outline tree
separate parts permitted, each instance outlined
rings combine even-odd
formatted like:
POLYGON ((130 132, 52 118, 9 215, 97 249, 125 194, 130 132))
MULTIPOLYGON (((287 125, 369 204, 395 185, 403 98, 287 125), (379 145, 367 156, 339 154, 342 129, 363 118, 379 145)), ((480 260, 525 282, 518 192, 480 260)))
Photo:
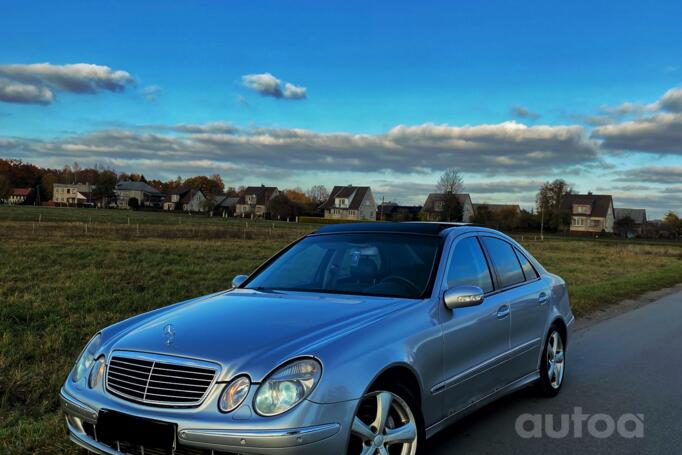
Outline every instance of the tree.
POLYGON ((133 197, 128 200, 128 207, 133 210, 137 210, 140 206, 140 204, 137 198, 136 198, 133 197))
POLYGON ((326 201, 329 197, 329 192, 324 185, 314 185, 307 190, 306 194, 309 199, 315 203, 320 204, 326 201))
POLYGON ((184 181, 184 185, 194 189, 199 189, 206 195, 213 194, 215 195, 224 193, 224 183, 219 175, 216 174, 210 177, 204 176, 196 176, 188 178, 184 181))
POLYGON ((663 225, 665 229, 678 239, 682 233, 682 221, 679 217, 675 212, 669 211, 665 216, 663 220, 663 225))
POLYGON ((437 189, 443 196, 443 205, 440 217, 442 221, 462 221, 463 217, 463 208, 457 195, 462 190, 463 184, 463 179, 457 170, 453 168, 448 168, 441 176, 437 185, 437 189))
POLYGON ((9 179, 6 175, 2 174, 0 174, 0 201, 5 201, 8 199, 10 191, 10 183, 9 179))
POLYGON ((570 213, 566 213, 561 210, 562 204, 566 195, 572 194, 573 190, 567 182, 562 179, 557 179, 552 182, 544 182, 536 196, 536 202, 537 210, 544 219, 545 226, 552 231, 556 231, 570 223, 570 213))
POLYGON ((301 206, 295 202, 290 200, 285 194, 281 193, 270 200, 270 213, 273 218, 284 219, 298 216, 301 211, 301 206))
POLYGON ((636 224, 635 220, 629 216, 624 216, 614 222, 614 227, 616 232, 622 236, 628 236, 635 228, 636 224))
POLYGON ((99 173, 95 182, 95 187, 93 190, 93 196, 96 200, 100 201, 103 207, 107 206, 110 202, 116 198, 115 189, 117 182, 117 176, 113 171, 105 170, 99 173))
POLYGON ((459 173, 455 168, 448 168, 441 176, 437 184, 437 188, 440 193, 445 194, 456 194, 462 191, 463 185, 463 179, 459 173))

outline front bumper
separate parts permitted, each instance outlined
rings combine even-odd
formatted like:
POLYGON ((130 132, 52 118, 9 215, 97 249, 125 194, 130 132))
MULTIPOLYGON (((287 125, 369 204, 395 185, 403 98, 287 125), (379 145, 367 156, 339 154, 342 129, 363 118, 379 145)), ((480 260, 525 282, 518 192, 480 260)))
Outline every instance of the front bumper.
POLYGON ((190 449, 204 449, 206 453, 245 454, 282 455, 345 454, 349 435, 350 424, 357 402, 343 402, 331 404, 319 404, 307 401, 283 416, 267 419, 252 415, 251 419, 217 413, 222 421, 218 424, 210 409, 195 408, 182 410, 157 408, 141 406, 121 400, 102 391, 79 390, 67 381, 60 393, 62 408, 65 414, 70 438, 75 443, 92 452, 103 455, 116 455, 124 453, 97 440, 86 427, 96 428, 99 409, 109 409, 145 418, 170 422, 177 425, 177 444, 190 449), (98 400, 91 400, 94 395, 98 400))

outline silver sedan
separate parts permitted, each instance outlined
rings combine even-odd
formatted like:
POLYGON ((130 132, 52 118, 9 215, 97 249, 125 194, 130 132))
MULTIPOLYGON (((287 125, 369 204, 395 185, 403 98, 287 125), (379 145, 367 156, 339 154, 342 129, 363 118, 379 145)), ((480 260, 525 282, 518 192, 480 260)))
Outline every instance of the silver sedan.
POLYGON ((499 232, 482 228, 439 223, 369 223, 328 226, 290 245, 248 276, 236 276, 230 290, 186 301, 128 319, 98 332, 86 346, 60 392, 71 440, 98 454, 390 454, 414 455, 424 450, 425 440, 468 413, 519 388, 534 385, 546 397, 559 393, 566 369, 566 352, 573 319, 564 280, 546 271, 521 245, 499 232))

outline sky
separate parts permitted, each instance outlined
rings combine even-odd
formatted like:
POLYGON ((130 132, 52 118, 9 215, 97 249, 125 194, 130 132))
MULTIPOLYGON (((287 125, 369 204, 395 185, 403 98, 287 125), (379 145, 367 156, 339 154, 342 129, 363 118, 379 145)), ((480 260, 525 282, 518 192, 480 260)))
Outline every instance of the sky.
POLYGON ((150 179, 220 173, 228 186, 269 184, 283 188, 355 184, 372 186, 377 198, 408 204, 422 204, 445 168, 458 168, 475 203, 517 203, 532 209, 537 188, 545 181, 563 177, 578 191, 613 195, 616 207, 646 208, 652 220, 671 210, 682 211, 682 61, 681 2, 560 2, 261 1, 257 2, 215 1, 174 2, 144 1, 4 1, 0 24, 0 156, 58 168, 77 162, 83 167, 97 164, 123 172, 140 172, 150 179))

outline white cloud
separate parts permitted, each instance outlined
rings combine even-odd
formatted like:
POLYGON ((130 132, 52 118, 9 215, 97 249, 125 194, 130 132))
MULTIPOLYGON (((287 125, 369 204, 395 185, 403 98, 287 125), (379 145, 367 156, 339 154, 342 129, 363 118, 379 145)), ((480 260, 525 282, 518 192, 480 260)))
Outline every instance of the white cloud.
POLYGON ((101 91, 120 92, 135 81, 127 71, 116 71, 106 66, 82 63, 63 65, 54 65, 47 63, 35 64, 6 64, 0 65, 0 101, 19 103, 26 103, 49 104, 54 100, 56 92, 64 92, 80 94, 93 94, 101 91))
POLYGON ((595 128, 592 136, 603 140, 601 146, 606 149, 618 151, 632 151, 673 154, 682 154, 682 114, 659 114, 654 116, 595 128))
POLYGON ((511 111, 511 115, 517 118, 535 120, 539 119, 541 116, 537 113, 530 110, 524 106, 520 105, 517 105, 512 107, 511 111))
POLYGON ((162 90, 159 86, 155 85, 151 85, 143 88, 140 93, 146 100, 152 102, 156 101, 161 94, 162 90))
POLYGON ((282 99, 299 100, 307 98, 307 90, 305 87, 297 86, 288 82, 284 83, 279 79, 269 73, 263 73, 259 74, 250 74, 242 76, 242 82, 244 86, 262 95, 282 99))

